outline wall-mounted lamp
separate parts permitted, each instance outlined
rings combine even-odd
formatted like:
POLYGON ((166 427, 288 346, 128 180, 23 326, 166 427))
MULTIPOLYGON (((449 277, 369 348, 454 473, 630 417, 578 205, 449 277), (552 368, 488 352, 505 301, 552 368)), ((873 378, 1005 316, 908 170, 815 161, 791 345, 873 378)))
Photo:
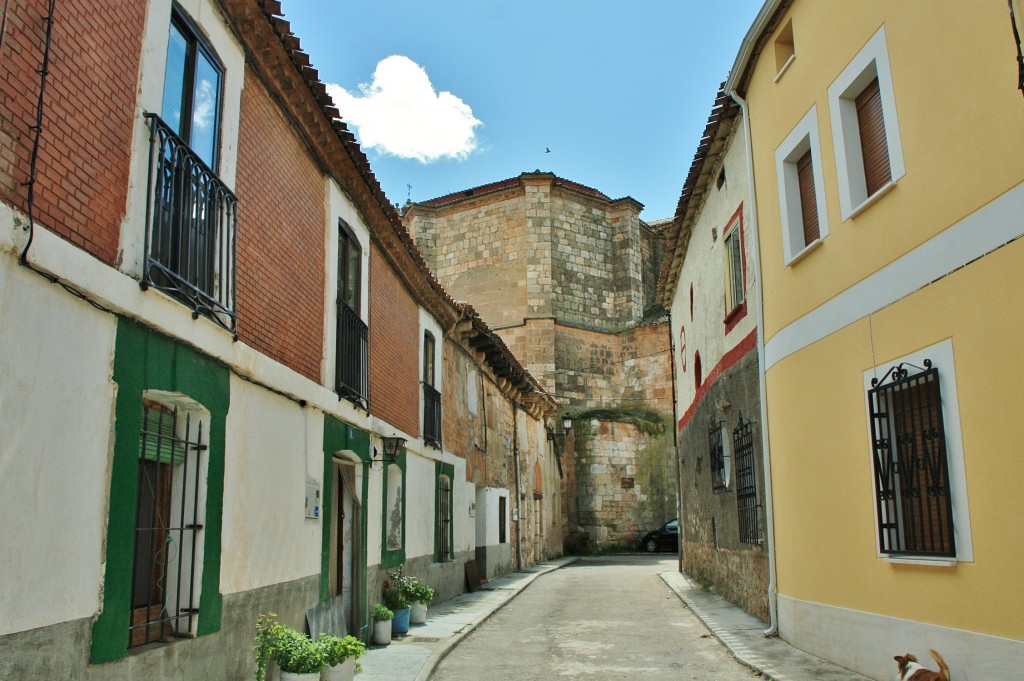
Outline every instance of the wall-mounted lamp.
POLYGON ((383 449, 382 458, 371 458, 371 465, 380 470, 386 464, 391 464, 395 462, 407 439, 393 435, 391 436, 382 436, 383 449))
POLYGON ((563 427, 563 432, 567 432, 572 429, 572 424, 573 420, 571 414, 567 413, 563 417, 562 423, 563 427))

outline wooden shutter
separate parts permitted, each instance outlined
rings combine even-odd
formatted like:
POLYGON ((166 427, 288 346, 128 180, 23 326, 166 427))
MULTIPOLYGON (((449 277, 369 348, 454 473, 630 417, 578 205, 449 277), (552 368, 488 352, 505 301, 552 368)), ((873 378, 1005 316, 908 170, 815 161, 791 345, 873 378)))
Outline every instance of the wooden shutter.
POLYGON ((878 79, 876 78, 855 98, 866 185, 866 193, 869 197, 891 180, 891 172, 878 79))
POLYGON ((804 245, 810 244, 819 238, 819 227, 813 170, 810 151, 808 151, 796 162, 797 170, 801 212, 803 227, 804 245))

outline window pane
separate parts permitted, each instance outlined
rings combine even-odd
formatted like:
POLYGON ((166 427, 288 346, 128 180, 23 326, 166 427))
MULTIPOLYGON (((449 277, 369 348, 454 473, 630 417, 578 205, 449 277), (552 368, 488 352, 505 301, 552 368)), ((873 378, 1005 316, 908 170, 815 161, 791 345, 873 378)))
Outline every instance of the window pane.
POLYGON ((188 54, 188 41, 176 25, 170 24, 165 71, 164 87, 161 117, 177 134, 182 135, 182 112, 185 101, 185 89, 188 54))
POLYGON ((197 55, 195 83, 193 98, 191 133, 189 141, 191 147, 212 169, 216 169, 218 132, 220 84, 221 75, 218 69, 200 50, 197 55))

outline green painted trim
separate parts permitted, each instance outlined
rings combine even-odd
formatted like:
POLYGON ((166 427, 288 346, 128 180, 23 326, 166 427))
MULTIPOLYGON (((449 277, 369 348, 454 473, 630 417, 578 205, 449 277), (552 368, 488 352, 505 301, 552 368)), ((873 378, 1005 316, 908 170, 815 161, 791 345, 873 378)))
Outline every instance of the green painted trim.
POLYGON ((218 632, 221 626, 222 602, 220 587, 224 473, 225 422, 230 402, 230 377, 226 367, 165 336, 123 319, 118 319, 113 365, 113 380, 116 386, 113 460, 110 475, 110 497, 107 524, 102 610, 93 624, 90 659, 93 664, 115 660, 126 656, 129 632, 132 572, 134 557, 134 525, 143 391, 160 390, 185 394, 209 411, 208 451, 203 575, 197 636, 218 632))
POLYGON ((404 564, 406 559, 405 549, 406 545, 406 504, 407 498, 406 451, 403 447, 402 452, 397 455, 395 462, 401 471, 402 482, 401 513, 402 517, 401 536, 401 549, 387 549, 388 499, 388 465, 383 468, 383 486, 381 510, 382 517, 381 540, 381 566, 385 568, 398 566, 404 564))
POLYGON ((357 454, 363 463, 363 483, 362 488, 363 511, 360 515, 360 538, 358 569, 360 573, 358 577, 359 591, 357 595, 363 620, 359 625, 358 637, 367 642, 369 633, 368 612, 366 593, 367 563, 367 543, 366 539, 367 523, 366 502, 367 498, 370 455, 370 439, 369 434, 328 414, 324 414, 323 439, 324 466, 321 521, 322 525, 322 539, 320 601, 325 602, 330 599, 330 542, 333 517, 332 509, 334 474, 333 453, 342 450, 348 450, 357 454))
MULTIPOLYGON (((454 513, 454 485, 455 477, 453 464, 446 464, 436 460, 435 469, 434 546, 434 562, 449 562, 452 558, 440 556, 440 541, 441 495, 440 477, 446 474, 450 480, 449 497, 449 507, 454 513)), ((449 524, 449 544, 454 555, 454 516, 449 524)))

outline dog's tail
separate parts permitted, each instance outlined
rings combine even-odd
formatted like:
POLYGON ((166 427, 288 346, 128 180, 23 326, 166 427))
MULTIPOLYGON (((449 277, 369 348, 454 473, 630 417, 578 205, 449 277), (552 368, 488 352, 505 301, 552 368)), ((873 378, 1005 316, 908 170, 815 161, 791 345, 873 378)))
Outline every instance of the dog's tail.
POLYGON ((929 651, 935 662, 939 665, 940 671, 946 681, 951 681, 951 676, 950 671, 942 656, 934 649, 930 649, 929 651))

